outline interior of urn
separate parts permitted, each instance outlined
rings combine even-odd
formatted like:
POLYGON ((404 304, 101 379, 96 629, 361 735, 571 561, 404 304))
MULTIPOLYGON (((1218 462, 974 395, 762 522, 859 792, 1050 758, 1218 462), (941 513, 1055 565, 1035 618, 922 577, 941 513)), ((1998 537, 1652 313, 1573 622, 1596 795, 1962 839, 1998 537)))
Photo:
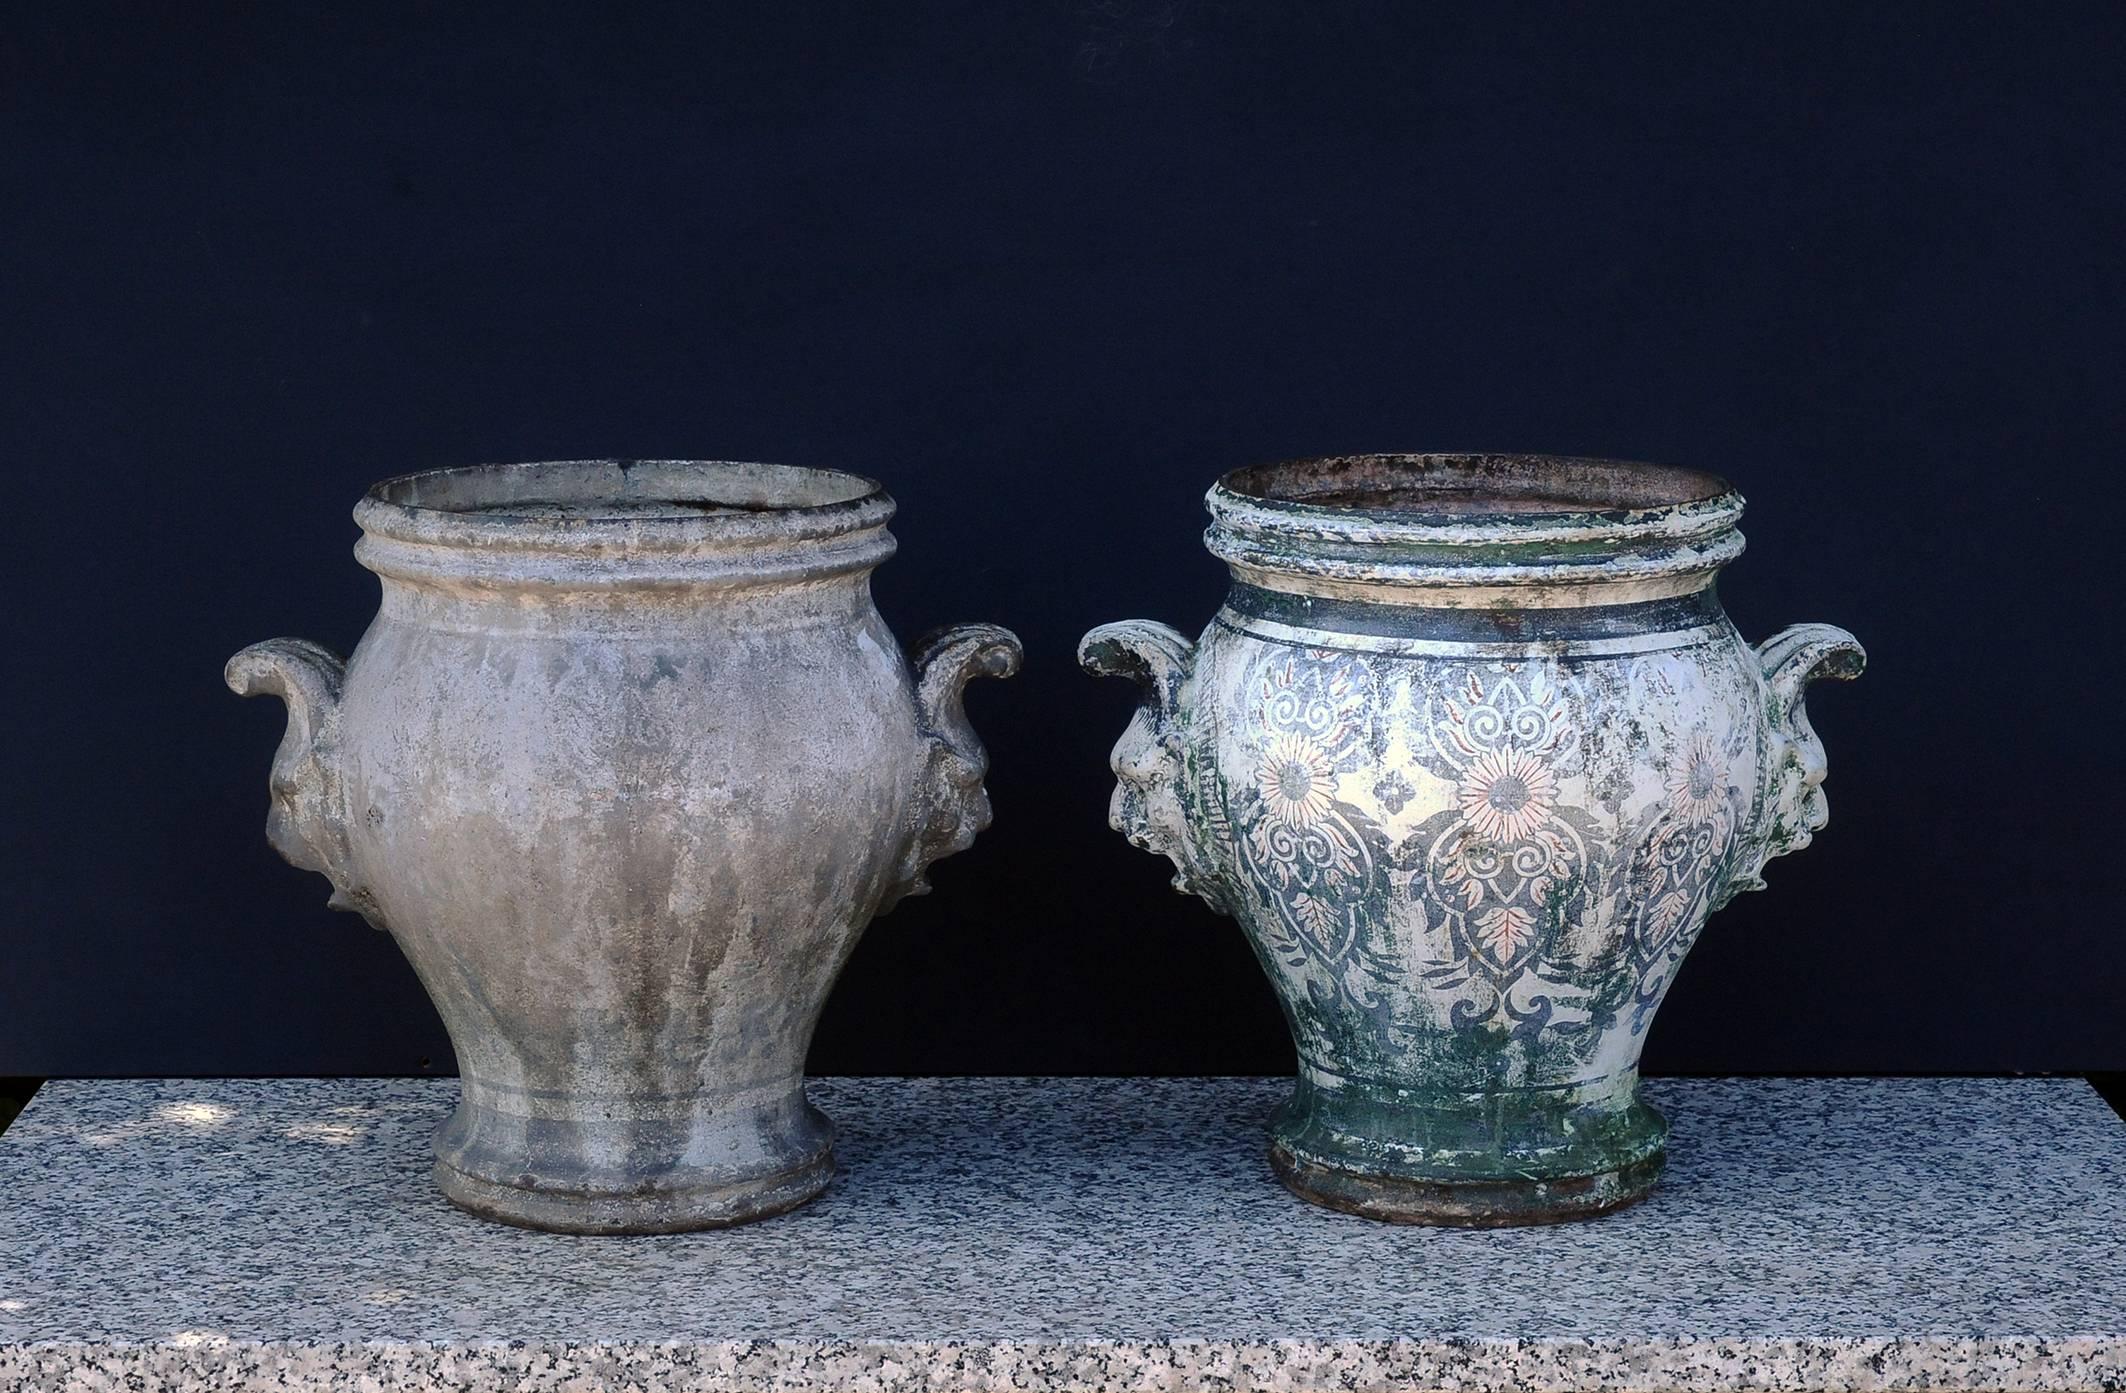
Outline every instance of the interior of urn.
POLYGON ((570 461, 562 462, 471 466, 410 475, 381 484, 374 493, 384 501, 422 510, 516 519, 547 519, 570 522, 678 518, 801 510, 854 502, 880 492, 877 483, 853 474, 774 464, 697 461, 570 461))
POLYGON ((1712 499, 1731 491, 1725 480, 1706 472, 1672 466, 1558 456, 1494 454, 1337 456, 1242 468, 1221 480, 1226 490, 1260 500, 1364 512, 1445 516, 1496 515, 1504 516, 1647 510, 1712 499))

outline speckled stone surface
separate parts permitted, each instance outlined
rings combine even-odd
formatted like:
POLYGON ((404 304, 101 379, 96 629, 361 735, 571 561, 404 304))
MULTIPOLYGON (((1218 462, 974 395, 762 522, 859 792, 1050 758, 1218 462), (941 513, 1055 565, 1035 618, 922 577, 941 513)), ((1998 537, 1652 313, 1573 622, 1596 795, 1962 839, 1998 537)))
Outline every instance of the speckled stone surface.
POLYGON ((2126 1389, 2126 1126, 2079 1081, 1657 1081, 1649 1090, 1676 1128, 1669 1177, 1646 1204, 1588 1224, 1537 1230, 1461 1231, 1387 1227, 1305 1206, 1278 1186, 1264 1158, 1263 1122, 1287 1084, 1260 1080, 818 1081, 812 1091, 841 1127, 842 1176, 817 1204, 747 1229, 653 1238, 570 1238, 499 1227, 454 1211, 429 1181, 428 1134, 451 1104, 448 1081, 208 1081, 48 1084, 0 1147, 0 1389, 151 1388, 989 1390, 1024 1389, 2126 1389))

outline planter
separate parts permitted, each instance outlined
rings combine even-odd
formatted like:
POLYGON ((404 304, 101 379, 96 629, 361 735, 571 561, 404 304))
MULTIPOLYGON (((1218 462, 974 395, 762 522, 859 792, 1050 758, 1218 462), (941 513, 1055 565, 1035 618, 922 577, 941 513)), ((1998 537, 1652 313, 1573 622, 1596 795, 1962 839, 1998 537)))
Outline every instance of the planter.
POLYGON ((960 709, 964 682, 1017 670, 1017 639, 988 625, 944 630, 917 647, 912 670, 871 602, 869 573, 892 553, 890 497, 856 475, 758 464, 647 461, 484 466, 411 475, 376 485, 357 507, 359 561, 382 578, 382 609, 346 664, 310 642, 275 640, 238 653, 225 674, 235 691, 283 696, 290 724, 273 764, 269 838, 289 861, 330 877, 334 903, 390 930, 438 1007, 456 1049, 463 1099, 435 1139, 436 1179, 458 1205, 512 1223, 573 1232, 648 1232, 724 1225, 786 1210, 820 1192, 832 1175, 831 1126, 805 1099, 802 1064, 822 1004, 867 922, 903 895, 924 891, 926 865, 967 845, 988 820, 984 753, 960 709))
POLYGON ((1300 1056, 1296 1092, 1272 1122, 1272 1161, 1288 1186, 1317 1203, 1394 1221, 1480 1225, 1540 1222, 1602 1212, 1644 1195, 1662 1168, 1666 1125, 1636 1094, 1642 1036, 1707 915, 1824 825, 1824 758, 1801 700, 1811 679, 1857 676, 1865 658, 1850 634, 1821 624, 1791 628, 1753 649, 1739 638, 1715 598, 1715 573, 1741 553, 1741 499, 1720 479, 1695 471, 1573 459, 1430 455, 1337 458, 1235 471, 1210 490, 1208 547, 1233 573, 1228 601, 1197 643, 1155 622, 1114 623, 1086 635, 1080 661, 1141 683, 1144 703, 1115 751, 1114 824, 1135 844, 1173 859, 1177 885, 1240 921, 1283 1003, 1300 1056))

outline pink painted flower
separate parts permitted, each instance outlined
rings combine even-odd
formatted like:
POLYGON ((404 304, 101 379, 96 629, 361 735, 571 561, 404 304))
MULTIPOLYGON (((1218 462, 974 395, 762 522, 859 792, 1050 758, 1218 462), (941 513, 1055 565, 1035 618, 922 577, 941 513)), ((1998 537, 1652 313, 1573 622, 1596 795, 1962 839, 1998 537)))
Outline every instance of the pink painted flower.
POLYGON ((1671 806, 1687 820, 1696 821, 1725 814, 1729 789, 1725 764, 1709 739, 1700 733, 1690 740, 1680 759, 1670 765, 1665 780, 1671 806))
POLYGON ((1329 811, 1334 796, 1335 774, 1327 753, 1318 745, 1296 734, 1283 734, 1273 740, 1263 754, 1257 773, 1258 789, 1270 813, 1291 828, 1308 828, 1320 822, 1329 811))
POLYGON ((1459 805, 1463 819, 1479 835, 1494 842, 1511 843, 1527 838, 1549 821, 1557 800, 1557 780, 1551 770, 1532 754, 1516 749, 1486 751, 1473 761, 1464 772, 1459 785, 1459 805))

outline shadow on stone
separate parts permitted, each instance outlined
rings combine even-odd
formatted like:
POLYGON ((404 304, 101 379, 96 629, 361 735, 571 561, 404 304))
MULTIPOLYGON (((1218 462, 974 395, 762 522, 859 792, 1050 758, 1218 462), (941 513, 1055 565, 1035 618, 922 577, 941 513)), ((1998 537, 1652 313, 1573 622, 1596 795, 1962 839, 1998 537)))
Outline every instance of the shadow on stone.
POLYGON ((26 1077, 0 1076, 0 1133, 4 1133, 26 1105, 44 1080, 26 1077))

